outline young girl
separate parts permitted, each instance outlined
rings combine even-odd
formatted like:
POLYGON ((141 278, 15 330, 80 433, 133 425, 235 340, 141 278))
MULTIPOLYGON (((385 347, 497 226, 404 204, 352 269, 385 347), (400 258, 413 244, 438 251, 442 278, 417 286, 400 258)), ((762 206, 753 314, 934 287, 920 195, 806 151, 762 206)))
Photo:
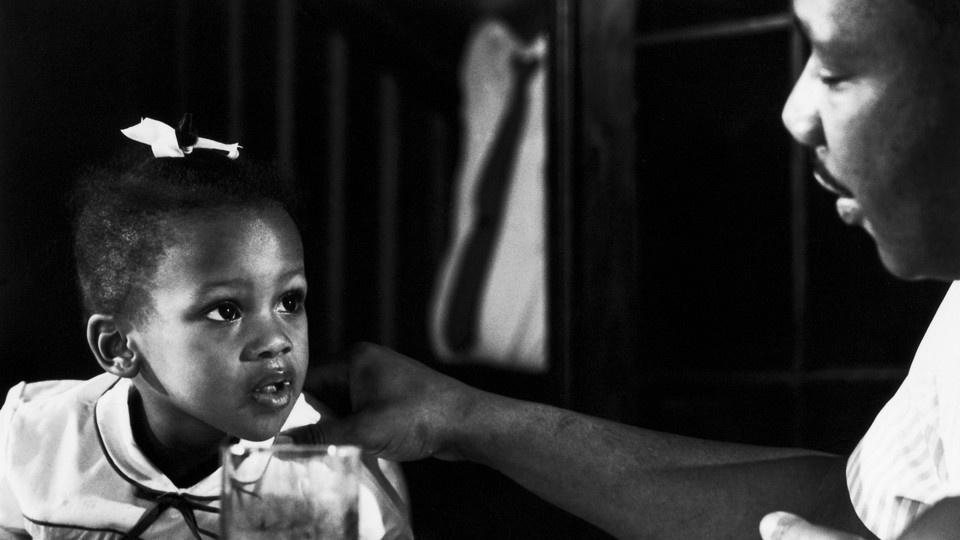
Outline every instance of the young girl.
MULTIPOLYGON (((80 180, 75 195, 74 247, 80 287, 88 318, 86 333, 91 351, 106 373, 87 381, 51 381, 18 385, 10 390, 0 413, 0 534, 49 538, 216 538, 220 489, 219 452, 223 444, 240 440, 269 445, 281 431, 320 422, 321 414, 300 395, 308 362, 307 318, 304 306, 307 289, 301 239, 292 214, 293 192, 271 169, 237 160, 237 148, 194 136, 187 116, 178 130, 149 119, 123 133, 151 145, 155 158, 140 144, 108 167, 91 171, 80 180)), ((395 463, 368 461, 361 487, 360 537, 409 537, 403 482, 395 463)))

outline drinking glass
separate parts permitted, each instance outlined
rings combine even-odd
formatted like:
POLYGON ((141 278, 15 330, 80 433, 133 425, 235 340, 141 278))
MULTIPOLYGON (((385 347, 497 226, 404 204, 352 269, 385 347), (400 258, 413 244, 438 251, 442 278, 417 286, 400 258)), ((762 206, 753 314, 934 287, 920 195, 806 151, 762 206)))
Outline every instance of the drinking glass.
POLYGON ((358 539, 358 478, 361 465, 359 448, 351 446, 303 445, 282 444, 269 447, 249 447, 235 444, 225 447, 222 454, 223 476, 220 525, 221 537, 227 540, 269 539, 358 539))

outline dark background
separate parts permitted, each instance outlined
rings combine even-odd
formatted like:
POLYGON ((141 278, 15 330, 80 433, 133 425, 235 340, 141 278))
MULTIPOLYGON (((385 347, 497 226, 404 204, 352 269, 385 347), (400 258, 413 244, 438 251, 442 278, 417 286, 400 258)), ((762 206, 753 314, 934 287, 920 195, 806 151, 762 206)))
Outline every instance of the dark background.
MULTIPOLYGON (((104 159, 127 141, 118 132, 146 115, 173 124, 183 112, 193 112, 205 137, 243 144, 246 154, 276 162, 300 181, 309 220, 303 231, 309 272, 312 364, 317 365, 359 339, 381 342, 471 382, 502 393, 595 411, 590 403, 569 403, 553 378, 435 364, 426 342, 425 316, 433 275, 447 235, 447 202, 459 144, 457 64, 473 15, 451 3, 350 1, 248 2, 8 0, 0 4, 0 387, 6 388, 21 380, 91 377, 100 371, 88 352, 72 273, 64 196, 78 168, 104 159)), ((830 197, 810 181, 805 154, 792 145, 778 118, 797 69, 798 44, 782 1, 652 0, 633 4, 636 161, 636 229, 623 233, 638 240, 637 318, 631 323, 640 354, 628 360, 639 378, 609 391, 626 402, 614 418, 642 426, 719 439, 849 452, 901 378, 946 285, 897 281, 883 270, 867 235, 839 223, 830 197)), ((420 538, 570 538, 599 536, 591 528, 525 493, 509 480, 479 465, 426 461, 405 466, 412 494, 414 526, 420 538)), ((606 357, 571 358, 576 371, 603 370, 606 357)))

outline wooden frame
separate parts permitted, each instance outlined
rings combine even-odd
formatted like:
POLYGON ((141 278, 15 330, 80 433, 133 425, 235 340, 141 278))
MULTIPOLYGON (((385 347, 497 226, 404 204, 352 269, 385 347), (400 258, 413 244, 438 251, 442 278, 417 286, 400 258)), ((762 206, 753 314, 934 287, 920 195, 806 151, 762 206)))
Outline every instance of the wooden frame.
POLYGON ((603 2, 559 0, 554 2, 549 135, 550 167, 548 194, 549 213, 549 348, 554 374, 559 378, 565 406, 625 422, 635 417, 639 354, 639 332, 637 321, 638 236, 635 179, 634 15, 634 0, 607 0, 603 2))

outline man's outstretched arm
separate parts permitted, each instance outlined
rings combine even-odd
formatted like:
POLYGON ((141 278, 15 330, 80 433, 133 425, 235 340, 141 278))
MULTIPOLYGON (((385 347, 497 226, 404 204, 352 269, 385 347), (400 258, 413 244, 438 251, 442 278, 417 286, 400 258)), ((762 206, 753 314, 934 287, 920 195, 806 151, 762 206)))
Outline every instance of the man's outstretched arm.
POLYGON ((365 344, 356 350, 349 369, 349 385, 355 413, 327 429, 330 441, 359 444, 383 458, 405 461, 430 457, 470 460, 497 469, 542 498, 621 538, 741 539, 758 537, 758 526, 763 516, 772 511, 790 511, 822 524, 870 537, 851 508, 844 477, 845 458, 808 451, 757 447, 700 440, 641 429, 545 405, 507 398, 469 387, 388 349, 365 344))

